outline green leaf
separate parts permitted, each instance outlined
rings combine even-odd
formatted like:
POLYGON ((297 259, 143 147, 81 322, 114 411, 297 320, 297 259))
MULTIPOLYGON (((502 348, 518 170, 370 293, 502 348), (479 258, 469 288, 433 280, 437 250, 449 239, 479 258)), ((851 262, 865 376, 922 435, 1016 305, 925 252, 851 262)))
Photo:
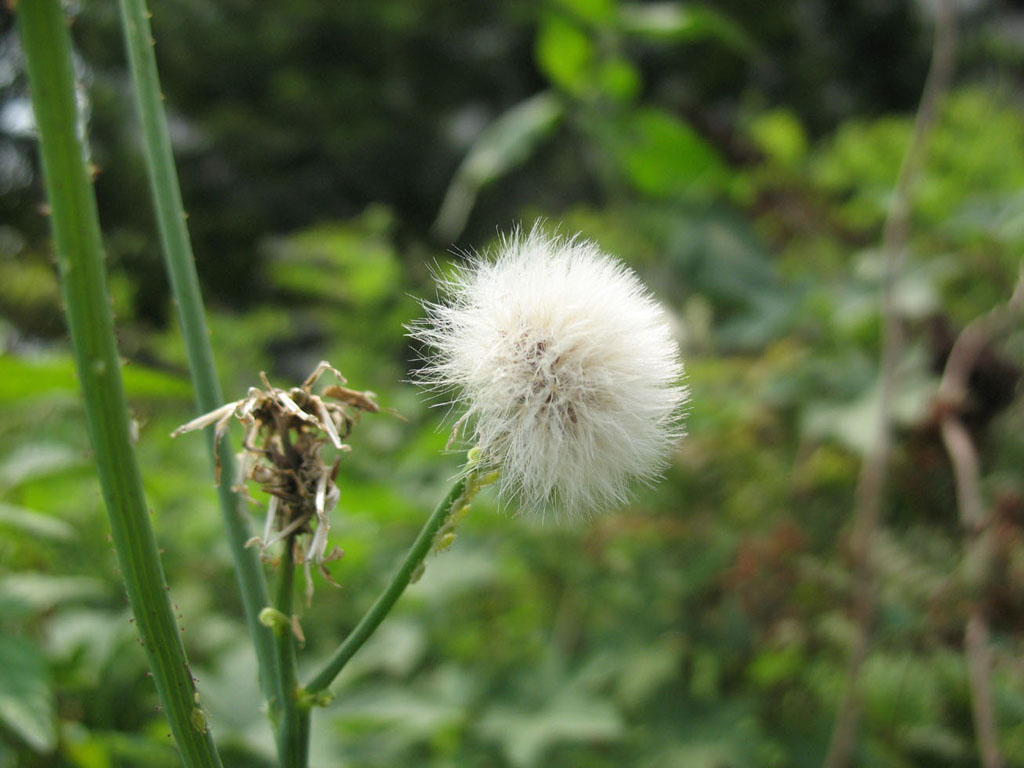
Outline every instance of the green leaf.
POLYGON ((51 662, 58 663, 62 661, 74 659, 78 678, 87 681, 91 685, 100 685, 105 668, 117 658, 127 644, 132 642, 136 636, 127 610, 113 611, 106 608, 97 608, 65 606, 48 618, 46 625, 46 650, 51 662))
POLYGON ((384 208, 370 208, 359 218, 345 223, 317 226, 274 243, 271 248, 273 259, 269 267, 271 278, 276 286, 292 295, 331 303, 362 306, 379 304, 393 296, 395 287, 403 279, 389 234, 391 216, 384 208))
POLYGON ((61 520, 30 509, 0 502, 0 528, 12 529, 40 538, 65 541, 71 538, 74 532, 74 528, 61 520))
POLYGON ((620 28, 624 33, 646 39, 667 42, 683 42, 711 38, 723 43, 739 53, 749 54, 754 50, 754 44, 749 36, 737 25, 725 16, 711 8, 688 3, 668 2, 622 4, 620 12, 620 28))
POLYGON ((677 676, 684 649, 683 644, 677 637, 671 636, 654 644, 638 647, 625 654, 621 661, 621 670, 618 682, 618 692, 621 699, 631 707, 636 707, 648 699, 661 687, 677 676))
POLYGON ((619 713, 605 701, 587 696, 581 691, 569 688, 557 697, 546 707, 537 711, 524 711, 502 706, 495 707, 486 714, 478 727, 482 735, 499 742, 509 762, 516 768, 529 768, 541 764, 546 752, 554 745, 567 742, 608 742, 620 739, 625 729, 619 713))
POLYGON ((748 673, 751 679, 756 685, 765 688, 783 684, 787 681, 797 679, 801 668, 807 662, 800 647, 796 645, 787 645, 777 648, 765 649, 754 658, 748 669, 748 673))
POLYGON ((147 768, 180 768, 181 760, 177 751, 166 739, 160 740, 157 736, 139 735, 118 731, 107 731, 87 728, 78 723, 64 721, 61 725, 61 753, 71 759, 75 768, 112 768, 125 765, 143 765, 147 768))
POLYGON ((462 232, 480 190, 526 160, 535 147, 551 132, 564 116, 564 107, 560 99, 549 90, 537 94, 516 105, 499 117, 482 132, 459 167, 446 193, 433 228, 435 235, 441 240, 452 240, 462 232))
POLYGON ((421 579, 414 594, 415 599, 441 604, 458 596, 486 588, 500 580, 500 572, 493 553, 479 546, 475 549, 455 547, 445 553, 444 557, 432 558, 426 562, 428 578, 421 579))
POLYGON ((643 108, 630 113, 614 125, 608 136, 615 158, 627 177, 638 190, 654 197, 664 198, 681 194, 703 196, 722 187, 728 176, 728 171, 715 149, 688 125, 666 112, 655 108, 643 108))
POLYGON ((214 669, 202 670, 203 687, 202 699, 212 729, 217 733, 233 732, 258 750, 260 742, 266 739, 267 735, 262 726, 260 691, 254 671, 256 667, 256 656, 249 642, 241 641, 228 646, 218 660, 214 669))
POLYGON ((557 0, 555 5, 559 10, 584 22, 598 26, 604 26, 614 21, 617 4, 617 0, 557 0))
POLYGON ((42 613, 51 610, 60 603, 75 602, 100 598, 107 594, 105 585, 100 579, 78 576, 57 576, 41 573, 23 572, 8 575, 0 579, 0 606, 5 613, 20 607, 36 613, 42 613))
MULTIPOLYGON (((833 438, 855 453, 865 455, 876 438, 880 392, 879 385, 876 381, 871 387, 852 400, 838 402, 821 400, 808 404, 804 411, 801 426, 806 436, 815 439, 833 438)), ((890 405, 892 419, 898 426, 909 427, 923 423, 939 384, 929 368, 929 361, 923 349, 915 346, 907 352, 899 368, 897 383, 890 405)))
POLYGON ((44 657, 36 644, 20 637, 0 636, 0 722, 17 734, 36 752, 50 752, 56 747, 55 714, 55 703, 49 686, 44 657))
POLYGON ((350 681, 357 677, 373 672, 383 672, 393 677, 406 678, 422 660, 427 647, 427 639, 421 623, 397 617, 392 617, 382 625, 374 637, 368 641, 360 653, 356 655, 348 666, 345 679, 350 681))
POLYGON ((536 43, 536 58, 538 66, 553 84, 571 94, 578 96, 583 94, 589 87, 596 54, 594 46, 586 31, 561 15, 549 14, 540 27, 536 43))
POLYGON ((625 102, 632 100, 639 94, 642 86, 642 77, 637 68, 628 60, 622 57, 615 57, 603 61, 599 66, 596 74, 598 86, 603 94, 616 101, 625 102))
POLYGON ((71 761, 76 768, 113 768, 110 746, 103 743, 102 739, 79 723, 63 722, 61 729, 61 750, 71 761))
POLYGON ((335 707, 332 712, 339 722, 347 723, 370 722, 382 723, 401 730, 406 737, 412 736, 421 738, 428 737, 450 723, 458 722, 462 716, 461 708, 450 702, 441 700, 435 695, 429 695, 401 685, 368 686, 346 696, 335 707))
POLYGON ((779 109, 759 115, 750 126, 749 132, 759 148, 773 161, 786 168, 795 170, 806 157, 808 150, 808 140, 802 125, 796 115, 789 110, 779 109))
MULTIPOLYGON (((76 377, 73 361, 68 357, 56 357, 34 360, 28 360, 9 355, 1 355, 0 360, 0 404, 21 402, 25 400, 58 394, 77 396, 80 390, 76 377)), ((192 390, 184 379, 136 364, 122 366, 122 374, 127 396, 135 398, 189 398, 192 390)))
POLYGON ((10 489, 30 481, 58 474, 86 464, 85 455, 61 443, 29 443, 18 448, 6 457, 0 465, 0 487, 10 489))
MULTIPOLYGON (((606 46, 600 49, 589 21, 581 19, 582 14, 551 13, 544 16, 540 25, 535 46, 535 55, 538 67, 557 88, 574 97, 583 99, 603 96, 614 101, 628 101, 636 96, 642 85, 642 76, 634 64, 623 56, 611 55, 606 46)), ((606 26, 611 19, 601 19, 601 27, 606 26)))
POLYGON ((744 702, 729 702, 718 704, 702 704, 699 710, 683 714, 679 725, 674 734, 676 744, 649 764, 652 768, 674 768, 681 765, 687 768, 718 768, 723 765, 732 768, 752 768, 766 764, 758 757, 767 740, 761 731, 756 713, 744 702))

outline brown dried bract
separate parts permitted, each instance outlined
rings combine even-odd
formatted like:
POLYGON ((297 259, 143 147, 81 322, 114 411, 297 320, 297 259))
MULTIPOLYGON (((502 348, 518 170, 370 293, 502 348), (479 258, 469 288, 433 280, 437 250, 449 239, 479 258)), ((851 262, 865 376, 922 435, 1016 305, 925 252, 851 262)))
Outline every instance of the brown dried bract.
MULTIPOLYGON (((294 542, 295 561, 303 563, 307 581, 307 597, 312 594, 311 565, 315 563, 326 580, 332 581, 325 564, 342 556, 341 550, 335 547, 328 550, 329 513, 337 504, 339 492, 335 483, 340 457, 329 465, 320 457, 323 446, 329 442, 341 452, 351 449, 341 441, 349 436, 362 411, 380 412, 374 393, 356 391, 340 385, 328 385, 315 395, 313 388, 324 373, 331 372, 343 386, 345 378, 326 361, 322 361, 300 387, 283 390, 271 385, 264 372, 260 374, 264 389, 252 387, 245 398, 224 405, 179 427, 171 437, 215 424, 215 440, 219 442, 235 418, 245 427, 239 484, 244 493, 243 479, 254 480, 269 497, 266 520, 262 537, 254 537, 248 544, 259 544, 261 555, 272 545, 283 540, 294 542)), ((220 483, 220 465, 217 461, 217 479, 220 483)))

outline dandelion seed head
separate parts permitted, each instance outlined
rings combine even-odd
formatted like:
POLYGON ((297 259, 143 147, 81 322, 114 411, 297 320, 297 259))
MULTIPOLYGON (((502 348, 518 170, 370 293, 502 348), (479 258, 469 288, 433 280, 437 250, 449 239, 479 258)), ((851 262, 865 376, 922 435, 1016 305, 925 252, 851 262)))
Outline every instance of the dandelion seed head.
POLYGON ((501 469, 500 495, 524 511, 552 510, 572 516, 603 511, 626 503, 633 480, 651 481, 663 470, 669 453, 682 434, 682 409, 687 397, 679 351, 663 309, 631 270, 590 242, 576 238, 549 237, 536 228, 527 234, 517 232, 504 239, 494 256, 471 256, 467 265, 441 282, 442 300, 425 304, 427 317, 410 328, 410 334, 431 350, 418 380, 430 389, 452 394, 454 404, 463 410, 470 439, 480 447, 482 456, 501 469))

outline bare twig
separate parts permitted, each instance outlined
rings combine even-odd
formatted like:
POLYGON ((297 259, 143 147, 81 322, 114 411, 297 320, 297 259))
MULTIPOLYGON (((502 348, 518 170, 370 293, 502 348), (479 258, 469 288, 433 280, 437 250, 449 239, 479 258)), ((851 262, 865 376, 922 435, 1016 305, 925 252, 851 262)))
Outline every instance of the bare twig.
POLYGON ((985 511, 980 489, 979 463, 975 447, 967 430, 954 414, 944 417, 941 427, 942 435, 954 469, 961 520, 967 535, 965 559, 968 565, 969 614, 965 630, 965 648, 973 716, 978 747, 984 768, 1000 768, 1004 765, 998 745, 998 732, 993 704, 990 674, 991 661, 988 643, 988 626, 980 594, 984 587, 991 563, 992 542, 988 524, 991 518, 985 511))
POLYGON ((826 768, 845 768, 850 764, 859 718, 859 675, 867 653, 875 609, 875 578, 871 560, 871 550, 881 516, 882 497, 891 448, 891 406, 902 345, 902 332, 894 304, 894 292, 908 235, 911 193, 924 159, 928 136, 934 124, 938 107, 951 82, 956 48, 956 21, 952 0, 942 0, 939 4, 931 63, 908 147, 902 161, 884 229, 882 247, 884 262, 881 302, 881 313, 883 320, 880 389, 874 440, 862 466, 855 493, 854 525, 850 552, 854 569, 854 607, 855 636, 848 659, 843 696, 833 728, 825 764, 826 768))
POLYGON ((990 679, 990 657, 987 622, 980 606, 975 604, 967 623, 965 633, 965 653, 967 659, 972 702, 972 708, 979 750, 984 768, 1002 768, 1004 764, 999 747, 997 730, 990 679))
POLYGON ((960 519, 966 533, 965 554, 969 595, 969 614, 965 630, 965 647, 974 722, 979 751, 984 768, 1001 768, 1004 764, 1000 751, 990 678, 991 659, 988 641, 989 632, 982 596, 991 571, 993 544, 991 526, 992 516, 985 506, 981 491, 980 466, 976 447, 958 415, 966 397, 968 379, 976 361, 992 338, 1007 326, 1013 317, 1024 308, 1024 263, 1014 291, 1008 302, 973 321, 958 336, 946 364, 937 399, 937 411, 941 416, 941 433, 954 470, 960 519))
POLYGON ((959 407, 966 395, 967 381, 977 359, 989 341, 1005 327, 1015 314, 1024 310, 1024 265, 1023 263, 1013 292, 1006 304, 997 307, 968 324, 955 341, 945 367, 939 392, 939 398, 941 402, 955 409, 959 407))
POLYGON ((941 434, 953 466, 959 512, 962 526, 973 535, 980 534, 986 516, 980 490, 980 473, 978 455, 969 433, 959 418, 954 415, 945 415, 941 423, 941 434))

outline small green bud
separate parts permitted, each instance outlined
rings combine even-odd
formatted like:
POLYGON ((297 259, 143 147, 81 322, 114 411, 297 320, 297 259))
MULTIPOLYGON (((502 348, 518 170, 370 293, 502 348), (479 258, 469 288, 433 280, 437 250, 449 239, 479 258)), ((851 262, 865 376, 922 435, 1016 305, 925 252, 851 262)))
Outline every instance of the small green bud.
POLYGON ((416 567, 410 577, 409 584, 416 584, 423 575, 425 571, 425 562, 420 562, 416 567))
POLYGON ((434 547, 434 551, 438 553, 445 551, 450 548, 456 537, 455 533, 450 531, 439 536, 435 542, 434 547))
POLYGON ((207 722, 205 714, 201 708, 197 706, 192 709, 190 715, 191 726, 200 733, 205 734, 207 731, 207 722))
POLYGON ((261 624, 270 628, 277 633, 283 632, 291 628, 291 621, 284 613, 277 609, 269 606, 261 610, 258 617, 261 624))
POLYGON ((497 482, 500 478, 500 471, 494 470, 480 477, 478 481, 478 486, 483 487, 497 482))
POLYGON ((303 710, 307 711, 315 706, 322 707, 328 706, 334 699, 334 695, 328 690, 323 690, 313 693, 309 692, 304 688, 298 688, 295 693, 295 699, 298 707, 303 710))

